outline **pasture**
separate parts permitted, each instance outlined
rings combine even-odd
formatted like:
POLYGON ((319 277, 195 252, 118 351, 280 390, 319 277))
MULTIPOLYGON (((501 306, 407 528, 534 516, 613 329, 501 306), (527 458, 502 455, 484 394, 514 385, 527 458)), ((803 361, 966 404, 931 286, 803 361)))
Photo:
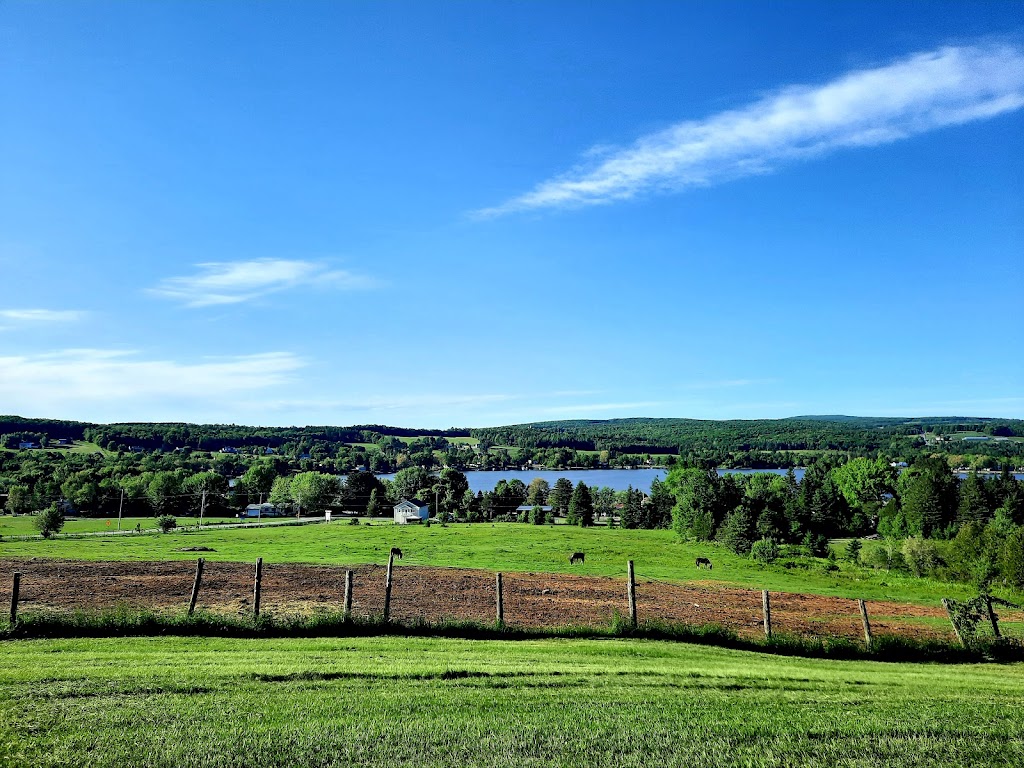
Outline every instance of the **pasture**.
POLYGON ((719 648, 643 640, 553 640, 493 641, 403 637, 264 640, 160 637, 125 639, 5 641, 0 650, 0 764, 24 766, 350 766, 769 766, 877 766, 1021 765, 1024 760, 1024 665, 923 665, 788 658, 719 648))
MULTIPOLYGON (((61 532, 68 535, 102 533, 116 534, 118 530, 118 520, 116 516, 107 518, 68 518, 61 532)), ((34 516, 30 515, 11 516, 7 515, 0 515, 0 537, 37 535, 38 531, 34 526, 34 516)), ((156 518, 151 516, 145 517, 126 517, 121 520, 121 531, 133 531, 138 524, 144 530, 157 530, 156 518)), ((203 526, 241 522, 235 517, 226 517, 204 516, 203 526)), ((177 520, 180 527, 196 526, 199 521, 198 517, 177 516, 177 520)))
MULTIPOLYGON (((0 558, 25 557, 95 560, 152 561, 194 559, 194 554, 180 550, 201 545, 216 550, 203 555, 210 561, 251 562, 261 556, 268 563, 302 563, 332 565, 384 564, 391 546, 401 547, 406 554, 403 565, 470 568, 494 571, 561 573, 624 578, 627 559, 635 560, 638 580, 700 581, 747 588, 838 597, 895 601, 935 606, 942 597, 965 599, 973 593, 969 586, 950 584, 838 562, 839 571, 826 572, 826 560, 805 560, 788 569, 782 562, 766 567, 711 543, 680 542, 670 530, 631 530, 514 524, 464 524, 447 526, 398 526, 383 521, 355 526, 339 520, 329 524, 233 529, 206 528, 165 534, 0 541, 0 558), (577 551, 586 553, 586 562, 569 567, 568 555, 577 551), (697 557, 708 557, 714 564, 712 571, 695 567, 697 557)), ((1021 602, 1021 595, 1007 594, 1015 602, 1021 602)))

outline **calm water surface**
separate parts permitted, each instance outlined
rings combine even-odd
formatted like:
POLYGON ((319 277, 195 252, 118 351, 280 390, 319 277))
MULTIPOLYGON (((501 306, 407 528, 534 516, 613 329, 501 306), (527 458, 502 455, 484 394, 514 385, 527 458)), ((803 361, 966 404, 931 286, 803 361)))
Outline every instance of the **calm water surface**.
MULTIPOLYGON (((528 485, 535 478, 542 478, 552 486, 560 478, 568 478, 574 485, 581 481, 590 487, 609 487, 615 490, 626 490, 629 486, 648 492, 654 479, 664 480, 667 473, 665 469, 652 469, 647 468, 634 470, 624 469, 590 470, 513 470, 491 471, 469 471, 465 472, 471 491, 475 493, 479 491, 491 491, 499 481, 517 479, 528 485)), ((733 473, 746 474, 757 472, 766 472, 785 475, 786 470, 780 469, 755 470, 743 469, 728 470, 719 469, 719 474, 733 473)), ((797 480, 801 479, 804 473, 803 469, 794 470, 797 480)), ((380 474, 381 479, 393 479, 394 474, 380 474)))
MULTIPOLYGON (((563 477, 569 479, 574 485, 581 481, 590 487, 609 487, 615 490, 626 490, 629 486, 648 492, 654 479, 664 480, 667 473, 665 469, 652 469, 647 468, 634 470, 624 469, 590 470, 526 470, 470 471, 465 472, 472 493, 480 491, 491 491, 499 481, 517 479, 528 485, 536 477, 545 479, 552 487, 558 479, 563 477)), ((717 469, 719 475, 734 473, 739 474, 768 473, 786 475, 787 469, 717 469)), ((802 468, 795 468, 794 473, 797 481, 801 481, 806 471, 802 468)), ((394 474, 380 474, 381 479, 393 479, 394 474)), ((1024 480, 1024 473, 1018 473, 1014 476, 1019 480, 1024 480)), ((959 476, 962 480, 968 476, 962 472, 959 476)))

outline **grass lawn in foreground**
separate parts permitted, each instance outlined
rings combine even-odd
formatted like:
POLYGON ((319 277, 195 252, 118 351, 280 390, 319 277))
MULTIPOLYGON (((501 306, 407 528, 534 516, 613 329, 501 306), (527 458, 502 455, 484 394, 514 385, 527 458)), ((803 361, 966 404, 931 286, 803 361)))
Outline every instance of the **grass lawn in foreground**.
POLYGON ((630 640, 482 641, 399 637, 265 640, 162 637, 158 638, 24 641, 0 642, 0 764, 27 766, 352 766, 724 766, 728 765, 891 766, 1024 765, 1024 665, 919 665, 797 659, 676 643, 630 640))
MULTIPOLYGON (((942 597, 969 598, 971 588, 841 563, 838 573, 826 573, 823 561, 807 570, 766 567, 714 544, 680 542, 672 531, 536 526, 524 524, 463 524, 447 526, 397 526, 389 523, 353 526, 339 520, 330 524, 234 529, 209 529, 162 534, 0 542, 0 557, 40 557, 97 560, 161 560, 194 558, 194 554, 177 550, 202 544, 216 550, 203 556, 210 560, 285 562, 349 565, 386 562, 391 546, 399 546, 405 553, 403 564, 464 567, 513 572, 564 572, 625 578, 626 560, 635 560, 638 579, 682 581, 705 580, 753 588, 876 600, 890 600, 935 605, 942 597), (695 558, 709 556, 715 565, 712 571, 695 568, 695 558), (578 551, 586 552, 586 564, 568 565, 568 554, 578 551)), ((1020 595, 1008 595, 1015 602, 1021 602, 1020 595)))

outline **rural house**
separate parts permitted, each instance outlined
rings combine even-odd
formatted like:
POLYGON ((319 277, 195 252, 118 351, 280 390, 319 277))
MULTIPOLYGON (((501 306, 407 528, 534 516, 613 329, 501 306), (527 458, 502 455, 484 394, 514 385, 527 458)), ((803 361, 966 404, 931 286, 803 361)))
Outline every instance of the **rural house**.
POLYGON ((261 504, 251 504, 247 506, 244 512, 240 513, 240 517, 247 518, 262 518, 290 516, 293 514, 289 509, 265 502, 261 504))
POLYGON ((396 524, 405 524, 413 522, 421 522, 429 519, 429 505, 421 505, 417 502, 408 500, 403 498, 399 503, 394 506, 394 520, 396 524))

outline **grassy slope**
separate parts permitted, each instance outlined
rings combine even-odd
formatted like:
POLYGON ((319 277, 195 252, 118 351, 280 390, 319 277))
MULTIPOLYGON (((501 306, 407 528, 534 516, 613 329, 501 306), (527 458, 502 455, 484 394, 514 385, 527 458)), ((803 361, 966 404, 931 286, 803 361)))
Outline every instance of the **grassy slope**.
POLYGON ((403 564, 461 567, 520 572, 541 571, 624 577, 627 559, 635 560, 639 580, 713 580, 747 587, 878 600, 893 600, 934 605, 943 597, 968 597, 969 588, 841 564, 841 572, 827 575, 819 565, 809 571, 764 568, 713 544, 680 543, 671 531, 635 531, 513 524, 439 526, 349 525, 338 522, 328 525, 218 530, 142 536, 0 542, 0 556, 15 556, 102 560, 149 560, 192 559, 194 555, 174 550, 202 544, 217 550, 207 555, 210 560, 251 561, 260 556, 268 562, 300 562, 347 565, 385 562, 391 546, 400 546, 406 554, 403 564), (714 561, 714 571, 696 570, 694 563, 696 556, 708 556, 714 561), (567 554, 580 550, 587 554, 586 564, 568 567, 567 554))
POLYGON ((1021 764, 1024 759, 1024 665, 978 666, 910 665, 792 659, 705 647, 645 641, 478 641, 391 637, 284 640, 164 638, 3 642, 0 653, 0 764, 122 766, 347 766, 454 765, 469 766, 720 766, 725 765, 886 766, 1021 764))

